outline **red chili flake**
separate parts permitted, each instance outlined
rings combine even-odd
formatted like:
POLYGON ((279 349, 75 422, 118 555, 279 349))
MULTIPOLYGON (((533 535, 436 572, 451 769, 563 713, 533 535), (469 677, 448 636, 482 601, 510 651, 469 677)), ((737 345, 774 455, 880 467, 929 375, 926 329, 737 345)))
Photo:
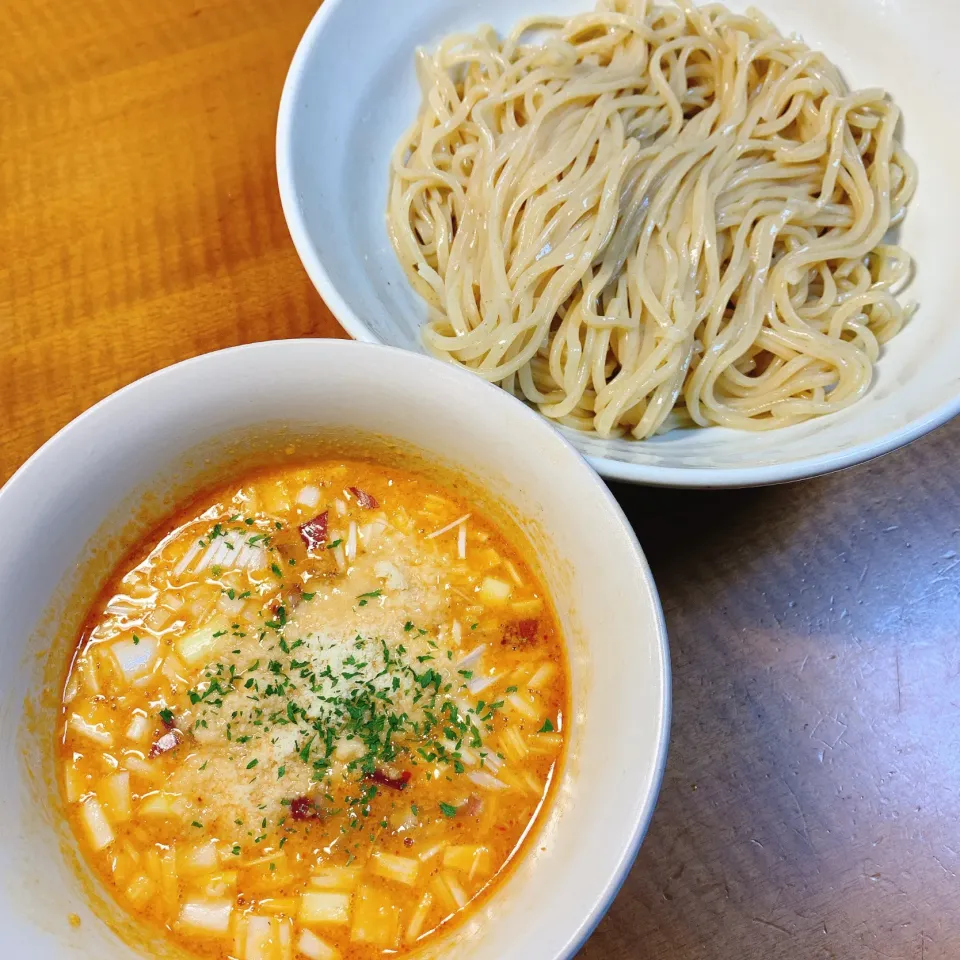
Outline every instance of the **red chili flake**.
POLYGON ((149 752, 149 757, 154 758, 162 754, 169 752, 179 746, 182 739, 182 735, 178 729, 172 729, 160 736, 157 741, 153 744, 149 752))
POLYGON ((356 487, 350 487, 349 490, 356 499, 358 506, 363 509, 370 510, 376 509, 380 506, 378 500, 372 495, 356 487))
POLYGON ((291 800, 290 807, 290 811, 292 818, 296 821, 303 821, 313 819, 322 819, 323 814, 312 799, 306 796, 300 796, 291 800))
POLYGON ((327 542, 328 528, 328 511, 324 511, 312 519, 300 525, 299 530, 300 536, 308 550, 316 549, 327 542))
POLYGON ((377 768, 367 778, 375 783, 392 789, 401 790, 405 788, 410 782, 412 778, 412 773, 408 770, 404 771, 398 775, 392 775, 381 768, 377 768))
POLYGON ((525 645, 533 642, 536 638, 538 632, 539 622, 535 619, 522 619, 504 626, 502 643, 506 644, 525 645))
POLYGON ((410 836, 404 837, 403 843, 405 847, 412 847, 414 844, 414 838, 410 836))

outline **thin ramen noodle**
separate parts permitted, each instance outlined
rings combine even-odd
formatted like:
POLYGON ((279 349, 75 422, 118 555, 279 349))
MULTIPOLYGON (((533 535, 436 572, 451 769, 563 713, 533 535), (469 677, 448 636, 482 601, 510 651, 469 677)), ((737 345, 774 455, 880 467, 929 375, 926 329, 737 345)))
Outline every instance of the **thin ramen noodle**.
POLYGON ((901 113, 879 88, 850 92, 832 61, 794 37, 784 37, 759 13, 735 14, 722 5, 605 0, 594 12, 568 18, 541 17, 522 22, 503 40, 491 29, 447 37, 433 53, 418 52, 416 65, 423 96, 420 114, 397 145, 393 158, 387 220, 394 249, 413 287, 430 305, 423 337, 429 350, 505 387, 564 424, 610 436, 646 438, 677 425, 718 425, 750 430, 775 428, 842 409, 865 394, 882 345, 900 330, 910 311, 895 296, 910 277, 911 260, 886 234, 901 221, 916 184, 915 166, 894 136, 901 113))

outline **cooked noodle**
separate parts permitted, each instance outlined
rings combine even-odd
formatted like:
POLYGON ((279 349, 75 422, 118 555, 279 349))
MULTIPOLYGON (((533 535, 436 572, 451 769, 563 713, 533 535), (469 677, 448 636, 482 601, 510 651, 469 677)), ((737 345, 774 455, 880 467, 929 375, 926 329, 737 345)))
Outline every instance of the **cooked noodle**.
POLYGON ((849 92, 835 66, 822 54, 782 35, 756 10, 741 16, 716 3, 698 8, 683 0, 663 6, 640 0, 607 0, 590 14, 523 21, 502 41, 492 29, 445 38, 434 55, 418 52, 417 68, 423 93, 421 113, 394 150, 388 219, 393 246, 412 284, 431 307, 423 338, 428 348, 529 400, 551 419, 605 436, 647 437, 682 423, 758 430, 785 425, 847 407, 867 391, 881 345, 900 330, 910 311, 895 298, 912 273, 910 256, 884 238, 901 219, 916 184, 916 168, 894 136, 900 112, 880 89, 849 92))

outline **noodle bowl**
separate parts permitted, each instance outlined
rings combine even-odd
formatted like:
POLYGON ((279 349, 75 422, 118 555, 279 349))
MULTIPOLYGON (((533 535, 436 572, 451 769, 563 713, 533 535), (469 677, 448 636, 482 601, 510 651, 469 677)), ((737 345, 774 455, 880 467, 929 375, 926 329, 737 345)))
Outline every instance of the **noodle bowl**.
POLYGON ((782 37, 760 14, 736 15, 719 4, 654 6, 643 0, 613 0, 580 17, 526 20, 502 41, 492 30, 450 37, 416 61, 424 98, 419 116, 394 150, 387 220, 394 249, 410 281, 431 307, 423 338, 429 350, 507 388, 559 422, 601 435, 644 438, 678 425, 718 425, 753 430, 778 427, 845 408, 867 391, 882 344, 899 331, 911 312, 896 297, 911 275, 911 258, 885 236, 901 220, 916 183, 916 169, 894 136, 900 113, 880 89, 849 92, 834 64, 796 39, 782 37))

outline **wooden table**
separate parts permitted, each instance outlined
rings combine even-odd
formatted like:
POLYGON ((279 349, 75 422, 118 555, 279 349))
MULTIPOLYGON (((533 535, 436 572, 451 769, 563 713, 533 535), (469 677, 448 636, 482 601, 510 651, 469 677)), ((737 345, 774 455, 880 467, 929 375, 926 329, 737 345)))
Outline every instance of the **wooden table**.
MULTIPOLYGON (((649 836, 621 895, 580 956, 586 960, 771 960, 775 958, 955 958, 960 956, 960 642, 960 489, 951 472, 960 455, 960 424, 953 424, 902 452, 836 476, 781 488, 721 493, 666 492, 616 487, 651 561, 665 606, 672 644, 675 707, 669 766, 649 836)), ((285 68, 317 0, 162 0, 10 0, 0 5, 0 332, 0 481, 61 426, 115 388, 167 364, 220 346, 271 338, 343 335, 302 272, 282 220, 274 173, 274 122, 285 68)))

